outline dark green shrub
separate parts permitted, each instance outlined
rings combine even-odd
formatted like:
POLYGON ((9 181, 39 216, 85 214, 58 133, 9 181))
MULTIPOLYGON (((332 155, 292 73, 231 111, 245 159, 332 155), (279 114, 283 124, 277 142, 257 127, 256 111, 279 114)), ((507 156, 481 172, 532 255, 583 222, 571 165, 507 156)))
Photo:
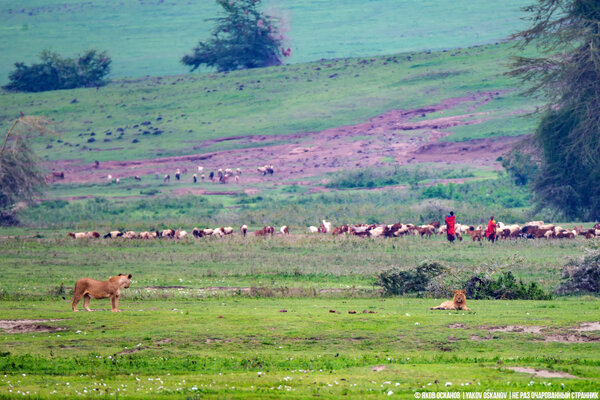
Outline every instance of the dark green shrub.
POLYGON ((427 261, 413 269, 407 270, 401 270, 397 268, 390 269, 382 272, 378 275, 376 285, 382 287, 384 295, 402 295, 408 293, 420 293, 424 292, 430 280, 448 271, 448 268, 437 262, 429 262, 427 261))
POLYGON ((472 299, 504 299, 515 300, 519 299, 528 300, 547 300, 551 298, 551 295, 545 292, 537 283, 533 282, 529 284, 523 283, 521 279, 517 280, 509 270, 508 272, 502 272, 495 280, 484 276, 472 276, 464 285, 467 294, 467 298, 472 299))
POLYGON ((8 90, 27 92, 39 92, 53 90, 86 87, 97 87, 105 84, 104 78, 110 71, 111 58, 105 53, 92 49, 74 59, 70 58, 62 58, 59 54, 44 50, 40 55, 41 63, 28 66, 21 62, 15 63, 16 70, 9 74, 9 82, 4 88, 8 90))

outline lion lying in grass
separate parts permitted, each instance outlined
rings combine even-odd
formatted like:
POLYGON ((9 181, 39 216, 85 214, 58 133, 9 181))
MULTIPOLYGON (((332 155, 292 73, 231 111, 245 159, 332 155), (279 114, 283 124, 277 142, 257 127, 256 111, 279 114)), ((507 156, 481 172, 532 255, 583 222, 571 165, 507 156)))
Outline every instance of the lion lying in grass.
POLYGON ((127 275, 119 274, 118 276, 114 276, 106 281, 100 281, 88 278, 83 278, 78 280, 75 285, 72 306, 73 311, 77 313, 76 307, 82 296, 84 299, 84 308, 88 311, 92 311, 89 307, 89 303, 92 297, 95 299, 102 299, 110 297, 111 300, 112 312, 118 312, 118 305, 120 292, 122 288, 129 288, 130 284, 131 274, 127 275))
POLYGON ((439 306, 429 308, 432 310, 463 310, 470 311, 470 309, 466 307, 466 290, 455 290, 453 300, 444 302, 439 306))

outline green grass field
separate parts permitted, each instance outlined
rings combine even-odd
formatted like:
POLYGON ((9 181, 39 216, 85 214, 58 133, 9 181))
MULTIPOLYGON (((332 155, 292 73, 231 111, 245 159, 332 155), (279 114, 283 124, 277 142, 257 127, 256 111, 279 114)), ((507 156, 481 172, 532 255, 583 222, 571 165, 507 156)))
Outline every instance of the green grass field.
POLYGON ((38 232, 49 238, 37 240, 3 240, 0 244, 3 256, 3 281, 1 287, 6 298, 18 297, 22 298, 51 296, 63 283, 67 288, 81 275, 103 277, 118 273, 132 273, 135 277, 136 289, 129 291, 143 297, 152 296, 142 288, 156 286, 178 286, 193 291, 206 287, 251 287, 319 289, 355 289, 376 291, 373 285, 377 273, 395 266, 406 268, 418 265, 424 260, 434 260, 451 267, 455 276, 464 278, 476 273, 510 270, 518 277, 538 283, 547 290, 553 290, 559 284, 563 265, 572 257, 583 253, 584 240, 555 241, 539 240, 506 241, 494 246, 469 240, 451 245, 442 237, 427 239, 408 237, 386 240, 343 237, 296 235, 266 239, 236 236, 222 239, 208 238, 171 241, 116 240, 76 241, 67 237, 65 232, 38 232), (23 275, 31 277, 23 282, 23 275))
POLYGON ((211 75, 201 74, 119 80, 99 89, 76 89, 33 94, 0 92, 0 127, 7 129, 20 112, 47 117, 55 124, 51 127, 61 136, 35 140, 37 153, 45 160, 80 160, 84 162, 139 159, 191 154, 201 154, 250 146, 263 147, 269 143, 244 143, 240 141, 229 141, 211 144, 204 141, 237 136, 275 135, 273 143, 285 143, 287 135, 302 132, 310 132, 363 122, 367 119, 394 109, 408 109, 433 105, 443 100, 488 91, 503 93, 491 102, 468 101, 442 114, 432 112, 427 118, 465 114, 473 111, 485 113, 486 120, 469 131, 469 126, 449 128, 454 133, 445 140, 464 140, 472 138, 523 135, 532 132, 536 119, 517 115, 534 110, 536 103, 519 95, 518 83, 503 75, 507 70, 510 57, 519 53, 512 42, 444 52, 408 53, 372 58, 337 59, 319 62, 211 75))
POLYGON ((98 312, 73 314, 64 301, 24 302, 1 302, 4 318, 52 318, 58 320, 42 324, 65 329, 51 333, 3 334, 2 341, 0 392, 3 397, 13 398, 23 392, 38 398, 100 397, 145 398, 149 396, 164 398, 265 398, 413 397, 414 391, 597 391, 599 378, 598 332, 574 333, 583 321, 597 321, 600 305, 597 300, 572 299, 549 302, 529 301, 470 301, 471 312, 428 311, 439 300, 403 299, 310 299, 216 298, 194 300, 121 301, 122 312, 118 315, 106 312, 107 303, 91 302, 98 312), (528 367, 568 373, 576 378, 542 378, 512 371, 510 367, 528 367), (525 329, 544 328, 537 333, 499 332, 497 327, 515 326, 525 329), (581 342, 560 342, 570 334, 577 336, 581 342))
MULTIPOLYGON (((559 284, 562 268, 568 257, 582 254, 585 241, 511 241, 479 244, 466 241, 450 245, 441 237, 428 240, 414 237, 374 240, 346 237, 292 235, 267 239, 234 237, 221 239, 142 241, 112 240, 74 241, 60 232, 45 230, 42 239, 2 239, 0 245, 3 279, 0 285, 1 327, 9 330, 0 335, 0 397, 29 396, 40 398, 100 397, 143 398, 150 395, 161 398, 263 398, 412 397, 415 391, 594 391, 599 385, 598 331, 578 331, 584 322, 598 322, 600 304, 595 297, 561 298, 551 301, 467 301, 472 312, 429 311, 440 299, 382 298, 374 284, 376 274, 395 265, 407 269, 427 259, 439 261, 450 267, 453 278, 509 270, 526 282, 536 282, 549 292, 559 284), (82 275, 101 279, 119 272, 133 274, 131 287, 122 292, 119 314, 108 313, 108 300, 91 300, 92 313, 70 311, 71 286, 82 275), (543 378, 513 371, 512 367, 527 367, 571 374, 574 378, 543 378), (20 326, 11 332, 10 319, 20 326)), ((32 230, 10 230, 17 234, 32 234, 32 230)))
MULTIPOLYGON (((33 62, 41 51, 47 48, 71 56, 91 47, 107 50, 113 61, 113 78, 173 75, 187 72, 178 60, 200 41, 207 38, 214 23, 206 20, 215 17, 218 9, 214 0, 195 2, 179 0, 145 2, 87 3, 76 0, 30 0, 25 3, 15 0, 7 0, 0 3, 0 52, 4 55, 0 64, 0 84, 6 83, 16 61, 33 62)), ((327 2, 326 6, 316 0, 293 3, 264 0, 264 10, 280 19, 289 46, 293 51, 287 62, 295 63, 343 57, 368 56, 410 51, 449 49, 499 41, 525 26, 520 8, 529 4, 523 0, 510 0, 501 3, 489 0, 474 3, 462 0, 452 2, 426 1, 419 2, 384 0, 371 1, 367 8, 361 0, 327 2), (333 14, 336 22, 331 23, 333 14)))

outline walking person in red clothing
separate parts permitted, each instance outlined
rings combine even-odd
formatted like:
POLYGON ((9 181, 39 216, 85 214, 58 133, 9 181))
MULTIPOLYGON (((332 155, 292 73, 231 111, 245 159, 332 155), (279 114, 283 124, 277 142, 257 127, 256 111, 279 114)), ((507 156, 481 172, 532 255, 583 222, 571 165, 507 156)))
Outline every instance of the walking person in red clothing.
POLYGON ((494 216, 491 216, 486 230, 485 233, 486 238, 493 243, 495 243, 494 242, 496 238, 496 227, 497 227, 495 219, 494 221, 494 216))
POLYGON ((448 216, 446 216, 445 220, 447 228, 447 240, 452 243, 455 239, 455 216, 453 211, 452 210, 448 216))

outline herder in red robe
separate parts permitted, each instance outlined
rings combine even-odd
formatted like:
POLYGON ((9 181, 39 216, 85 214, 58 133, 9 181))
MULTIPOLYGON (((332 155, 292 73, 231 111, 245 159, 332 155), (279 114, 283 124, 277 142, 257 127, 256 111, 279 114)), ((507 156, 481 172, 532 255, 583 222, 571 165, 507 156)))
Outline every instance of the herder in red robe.
POLYGON ((491 216, 486 230, 485 233, 486 238, 493 243, 495 241, 496 237, 496 221, 494 220, 494 216, 491 216))
POLYGON ((455 239, 455 216, 453 211, 452 210, 448 216, 446 216, 445 220, 447 228, 447 238, 449 242, 453 242, 455 239))

